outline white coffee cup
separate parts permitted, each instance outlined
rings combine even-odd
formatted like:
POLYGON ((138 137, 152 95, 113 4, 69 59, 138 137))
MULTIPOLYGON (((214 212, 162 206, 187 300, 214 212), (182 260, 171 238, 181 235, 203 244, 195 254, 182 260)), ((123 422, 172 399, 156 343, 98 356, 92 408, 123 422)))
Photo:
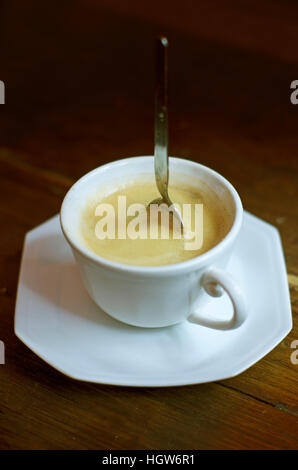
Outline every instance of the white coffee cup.
POLYGON ((120 184, 125 184, 141 175, 146 175, 154 180, 154 156, 142 156, 124 159, 101 166, 85 175, 72 186, 66 195, 62 205, 60 217, 63 234, 71 247, 83 282, 92 299, 107 313, 121 322, 140 327, 163 327, 179 323, 186 320, 209 327, 224 330, 238 328, 247 318, 247 311, 243 293, 231 275, 224 270, 231 255, 242 224, 243 210, 240 198, 232 185, 218 173, 193 161, 170 157, 170 183, 172 174, 179 175, 186 180, 195 178, 201 180, 217 194, 231 217, 231 228, 225 237, 214 247, 202 255, 180 263, 162 266, 139 266, 122 264, 102 258, 86 248, 80 238, 80 214, 86 204, 86 200, 100 188, 118 188, 120 184), (216 318, 211 316, 207 317, 201 314, 200 306, 209 299, 220 296, 225 290, 233 304, 233 316, 228 319, 220 319, 220 311, 216 318))

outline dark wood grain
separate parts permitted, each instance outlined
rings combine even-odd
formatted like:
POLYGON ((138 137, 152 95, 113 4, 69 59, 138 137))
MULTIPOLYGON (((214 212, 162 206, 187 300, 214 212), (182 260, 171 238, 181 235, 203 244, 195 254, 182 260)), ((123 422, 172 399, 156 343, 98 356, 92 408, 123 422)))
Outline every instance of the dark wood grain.
POLYGON ((290 0, 173 2, 101 0, 46 2, 13 0, 0 2, 0 78, 6 84, 6 104, 0 107, 0 283, 0 338, 6 345, 6 364, 0 367, 0 449, 85 449, 98 448, 121 449, 223 449, 297 449, 298 421, 298 366, 291 363, 291 342, 298 339, 298 107, 290 104, 290 82, 298 78, 298 4, 290 0), (289 336, 267 356, 238 377, 216 383, 169 389, 139 389, 119 388, 76 382, 65 377, 44 363, 16 338, 13 331, 14 306, 24 233, 58 212, 65 192, 77 178, 100 164, 126 156, 152 154, 153 148, 154 38, 158 32, 168 35, 170 42, 170 153, 206 164, 226 176, 237 188, 247 210, 278 227, 282 238, 290 282, 294 327, 289 336))

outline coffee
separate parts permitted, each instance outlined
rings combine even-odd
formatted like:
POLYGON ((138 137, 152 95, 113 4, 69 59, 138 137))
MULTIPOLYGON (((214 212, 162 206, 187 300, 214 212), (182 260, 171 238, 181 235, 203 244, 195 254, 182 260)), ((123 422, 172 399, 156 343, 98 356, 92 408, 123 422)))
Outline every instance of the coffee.
POLYGON ((171 199, 179 208, 185 223, 185 229, 179 238, 180 227, 174 217, 163 217, 168 210, 164 208, 159 208, 158 217, 153 220, 153 216, 148 207, 148 203, 159 196, 155 184, 150 182, 139 180, 126 185, 107 195, 99 196, 88 201, 82 212, 80 222, 82 241, 87 248, 96 254, 108 260, 130 265, 147 266, 167 265, 182 262, 201 255, 219 243, 228 232, 231 224, 230 218, 219 198, 210 188, 203 184, 193 186, 180 183, 172 186, 169 191, 171 199), (139 216, 137 221, 132 215, 131 207, 136 203, 144 208, 143 212, 136 212, 139 216), (106 218, 109 208, 113 208, 110 218, 106 218), (169 228, 168 233, 163 225, 169 221, 169 228), (119 212, 119 206, 127 212, 124 214, 119 212), (189 238, 193 233, 193 241, 186 237, 186 231, 189 238), (152 233, 157 234, 157 239, 151 237, 152 233), (99 228, 104 229, 103 234, 99 232, 99 228), (125 209, 123 205, 125 201, 125 209))

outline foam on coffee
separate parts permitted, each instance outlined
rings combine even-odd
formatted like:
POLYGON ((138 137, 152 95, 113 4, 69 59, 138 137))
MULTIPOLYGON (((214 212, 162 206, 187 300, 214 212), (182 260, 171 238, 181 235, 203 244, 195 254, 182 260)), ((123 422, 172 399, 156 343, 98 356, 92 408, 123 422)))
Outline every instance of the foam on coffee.
MULTIPOLYGON (((108 195, 98 193, 92 200, 88 200, 81 214, 81 239, 86 248, 103 258, 128 265, 151 266, 165 265, 183 262, 200 255, 211 249, 220 242, 229 231, 231 224, 231 218, 215 192, 202 183, 198 185, 188 185, 184 183, 178 183, 172 186, 169 191, 171 199, 182 208, 184 203, 191 205, 191 224, 190 228, 195 229, 195 220, 194 209, 196 204, 203 204, 203 245, 198 249, 185 249, 185 238, 174 239, 172 222, 170 226, 169 239, 161 239, 161 228, 157 239, 151 239, 149 234, 150 224, 150 217, 147 218, 147 239, 132 239, 128 236, 124 239, 119 239, 117 231, 118 225, 118 213, 117 209, 119 198, 125 196, 127 207, 136 203, 146 206, 151 201, 159 196, 155 184, 144 180, 139 180, 127 184, 120 188, 116 189, 108 195), (96 225, 100 219, 95 213, 99 204, 111 204, 115 209, 115 239, 99 239, 96 234, 96 225)), ((134 218, 127 216, 127 224, 134 218)))

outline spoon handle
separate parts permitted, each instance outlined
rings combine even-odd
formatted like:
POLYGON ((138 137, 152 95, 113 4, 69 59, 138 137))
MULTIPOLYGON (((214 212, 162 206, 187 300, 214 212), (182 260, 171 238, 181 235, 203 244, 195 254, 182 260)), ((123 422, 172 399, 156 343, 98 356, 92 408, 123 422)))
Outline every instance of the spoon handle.
POLYGON ((155 143, 154 156, 156 184, 164 200, 168 201, 168 179, 169 175, 168 168, 168 41, 166 37, 162 36, 156 40, 156 76, 155 99, 155 143))

